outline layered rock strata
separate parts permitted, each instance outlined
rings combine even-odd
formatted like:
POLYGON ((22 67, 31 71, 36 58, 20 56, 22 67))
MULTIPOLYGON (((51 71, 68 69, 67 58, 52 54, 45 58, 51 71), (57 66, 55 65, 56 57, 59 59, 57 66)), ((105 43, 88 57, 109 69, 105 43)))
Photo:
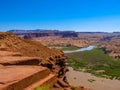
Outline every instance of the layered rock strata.
POLYGON ((19 65, 33 65, 47 67, 50 71, 53 74, 57 77, 56 80, 56 84, 52 85, 56 87, 57 87, 57 83, 61 88, 65 88, 70 86, 69 85, 66 79, 66 78, 65 74, 68 69, 67 69, 65 64, 66 60, 66 56, 60 51, 58 51, 52 50, 44 46, 37 42, 25 40, 18 37, 12 34, 8 33, 0 33, 0 58, 0 64, 6 67, 6 66, 19 65))

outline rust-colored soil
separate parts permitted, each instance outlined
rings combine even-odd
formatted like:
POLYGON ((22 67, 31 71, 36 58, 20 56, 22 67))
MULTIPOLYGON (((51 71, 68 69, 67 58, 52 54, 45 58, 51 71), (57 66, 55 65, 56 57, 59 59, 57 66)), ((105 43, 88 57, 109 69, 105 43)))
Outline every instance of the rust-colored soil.
POLYGON ((52 55, 56 55, 61 53, 59 51, 51 50, 45 46, 43 46, 40 42, 36 42, 27 40, 25 40, 12 34, 8 33, 2 33, 1 31, 0 36, 0 48, 1 50, 5 50, 15 52, 20 52, 22 55, 27 56, 33 57, 34 56, 38 56, 42 58, 50 57, 52 55))

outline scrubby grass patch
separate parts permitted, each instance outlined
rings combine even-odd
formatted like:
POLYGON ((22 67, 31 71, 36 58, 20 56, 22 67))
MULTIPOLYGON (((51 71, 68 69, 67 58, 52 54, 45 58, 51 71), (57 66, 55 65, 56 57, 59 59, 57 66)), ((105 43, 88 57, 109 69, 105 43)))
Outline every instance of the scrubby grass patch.
POLYGON ((73 68, 74 70, 88 72, 100 77, 103 77, 111 79, 120 79, 120 60, 116 60, 118 61, 112 59, 109 55, 105 54, 102 50, 97 47, 93 49, 94 50, 80 52, 68 54, 66 54, 68 57, 68 61, 67 59, 68 66, 74 67, 73 68))
POLYGON ((78 47, 74 46, 65 46, 67 47, 63 47, 62 50, 62 51, 69 50, 75 50, 80 49, 78 47))

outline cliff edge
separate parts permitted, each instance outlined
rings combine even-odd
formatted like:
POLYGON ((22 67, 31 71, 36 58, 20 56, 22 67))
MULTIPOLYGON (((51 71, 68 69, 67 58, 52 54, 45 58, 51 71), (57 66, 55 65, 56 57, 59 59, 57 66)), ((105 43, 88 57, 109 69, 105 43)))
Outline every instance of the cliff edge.
MULTIPOLYGON (((16 35, 9 33, 4 33, 0 32, 0 50, 1 54, 0 54, 2 58, 0 60, 0 65, 1 67, 5 66, 18 65, 35 65, 44 67, 48 69, 49 69, 50 73, 51 73, 57 77, 55 81, 56 81, 53 85, 53 90, 71 90, 70 87, 70 86, 66 79, 66 73, 68 70, 65 63, 67 58, 64 54, 64 53, 58 50, 54 50, 50 49, 38 42, 26 40, 16 36, 16 35)), ((78 90, 87 90, 82 87, 81 89, 78 90)), ((22 66, 18 67, 21 68, 21 67, 22 66)), ((10 90, 12 90, 11 88, 10 90)))

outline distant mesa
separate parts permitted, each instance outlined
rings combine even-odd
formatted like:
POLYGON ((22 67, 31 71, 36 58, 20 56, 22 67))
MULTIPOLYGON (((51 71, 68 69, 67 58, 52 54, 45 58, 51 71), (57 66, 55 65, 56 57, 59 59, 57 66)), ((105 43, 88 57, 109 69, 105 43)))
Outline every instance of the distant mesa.
POLYGON ((48 30, 39 29, 35 30, 13 30, 7 31, 15 34, 18 36, 23 37, 27 39, 33 38, 36 37, 51 36, 60 36, 64 38, 65 37, 78 37, 78 33, 74 31, 66 31, 52 30, 48 30))
MULTIPOLYGON (((62 31, 58 30, 53 30, 41 29, 38 29, 34 30, 12 30, 6 31, 12 33, 13 33, 18 36, 22 37, 26 39, 29 39, 38 37, 53 36, 59 36, 63 38, 70 37, 78 37, 78 35, 82 35, 85 34, 83 35, 88 34, 109 34, 106 32, 78 32, 67 30, 62 31)), ((115 31, 114 33, 116 33, 115 31)))

